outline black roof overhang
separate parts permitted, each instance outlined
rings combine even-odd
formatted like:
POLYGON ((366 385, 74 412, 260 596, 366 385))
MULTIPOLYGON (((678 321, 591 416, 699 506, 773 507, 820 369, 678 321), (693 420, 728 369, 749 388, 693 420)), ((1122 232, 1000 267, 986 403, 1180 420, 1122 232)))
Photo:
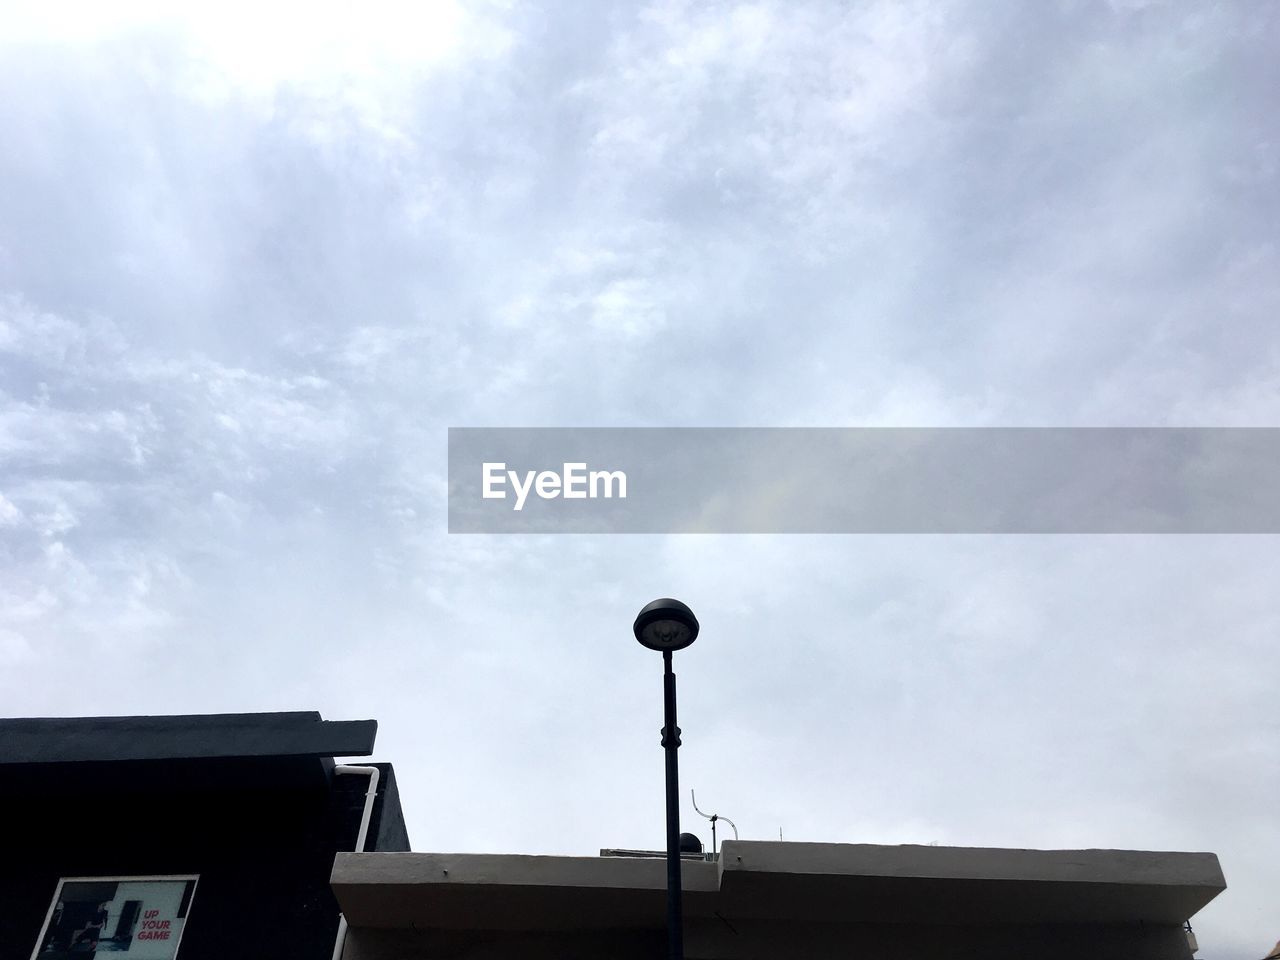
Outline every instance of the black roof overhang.
POLYGON ((327 783, 336 758, 371 755, 377 731, 375 720, 326 721, 315 711, 272 713, 118 717, 0 719, 0 790, 57 791, 81 783, 95 790, 137 789, 194 790, 225 789, 234 784, 252 782, 256 788, 309 786, 327 783))

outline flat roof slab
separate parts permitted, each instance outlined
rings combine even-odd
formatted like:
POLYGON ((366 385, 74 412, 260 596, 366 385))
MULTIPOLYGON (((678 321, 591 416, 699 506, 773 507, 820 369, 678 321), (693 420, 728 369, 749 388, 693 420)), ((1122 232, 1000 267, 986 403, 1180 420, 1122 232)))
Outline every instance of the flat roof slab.
POLYGON ((720 911, 726 917, 896 922, 1183 923, 1226 887, 1217 857, 1211 853, 1152 852, 1111 850, 1043 850, 727 841, 721 851, 720 911))
MULTIPOLYGON (((1127 923, 1182 924, 1226 886, 1215 854, 1093 850, 1050 851, 845 844, 727 841, 717 862, 684 862, 685 915, 728 919, 795 920, 824 923, 1127 923)), ((342 908, 352 926, 457 929, 572 929, 662 925, 664 916, 665 862, 661 859, 404 853, 400 854, 339 854, 331 880, 342 908)))
MULTIPOLYGON (((393 928, 414 926, 440 929, 561 930, 628 927, 645 928, 665 922, 666 866, 662 859, 418 853, 340 854, 335 861, 331 885, 351 926, 393 928)), ((718 871, 715 863, 690 861, 681 864, 686 911, 693 915, 711 915, 718 890, 718 871)))

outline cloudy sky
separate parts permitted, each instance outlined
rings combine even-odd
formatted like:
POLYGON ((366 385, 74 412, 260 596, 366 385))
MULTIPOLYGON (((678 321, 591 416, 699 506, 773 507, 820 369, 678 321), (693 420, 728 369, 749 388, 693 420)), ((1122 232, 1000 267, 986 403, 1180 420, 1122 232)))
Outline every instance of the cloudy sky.
POLYGON ((1280 12, 1257 3, 581 3, 392 6, 222 4, 202 14, 104 4, 5 10, 0 50, 0 710, 14 716, 320 709, 327 718, 379 718, 379 758, 396 763, 415 850, 593 853, 603 846, 661 846, 660 660, 630 639, 634 613, 656 595, 685 598, 704 624, 699 644, 679 656, 683 784, 750 837, 891 843, 1214 850, 1231 886, 1196 922, 1205 960, 1254 960, 1280 936, 1280 706, 1280 540, 1271 536, 447 536, 445 437, 448 426, 1280 426, 1280 12))

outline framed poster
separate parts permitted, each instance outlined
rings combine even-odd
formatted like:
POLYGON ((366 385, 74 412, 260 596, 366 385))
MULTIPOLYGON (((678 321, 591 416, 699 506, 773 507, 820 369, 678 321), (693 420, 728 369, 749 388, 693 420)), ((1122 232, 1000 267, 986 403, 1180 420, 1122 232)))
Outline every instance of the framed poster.
POLYGON ((78 960, 98 956, 118 956, 132 960, 173 960, 176 955, 198 877, 194 876, 64 878, 60 880, 31 960, 78 960))

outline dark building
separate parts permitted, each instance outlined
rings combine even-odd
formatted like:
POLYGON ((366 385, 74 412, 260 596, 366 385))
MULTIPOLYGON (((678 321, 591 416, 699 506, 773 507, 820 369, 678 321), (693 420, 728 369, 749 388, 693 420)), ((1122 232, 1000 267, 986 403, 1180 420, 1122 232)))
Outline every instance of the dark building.
POLYGON ((328 880, 336 852, 355 850, 363 828, 366 851, 402 851, 410 849, 391 766, 346 768, 334 758, 369 756, 377 733, 374 720, 326 722, 315 712, 207 716, 0 720, 0 801, 9 828, 0 869, 0 960, 106 957, 197 960, 237 958, 331 958, 341 917, 328 880))
MULTIPOLYGON (((116 956, 130 960, 436 960, 638 960, 665 956, 665 862, 642 851, 610 850, 595 858, 411 853, 390 765, 342 766, 334 758, 369 756, 377 727, 373 721, 324 722, 316 712, 138 718, 0 720, 0 800, 11 830, 0 859, 0 960, 48 960, 116 956)), ((1215 855, 1101 850, 1051 851, 729 841, 715 854, 690 853, 684 865, 685 947, 688 960, 933 960, 944 957, 1018 960, 1189 960, 1193 952, 1183 925, 1226 886, 1215 855)))

